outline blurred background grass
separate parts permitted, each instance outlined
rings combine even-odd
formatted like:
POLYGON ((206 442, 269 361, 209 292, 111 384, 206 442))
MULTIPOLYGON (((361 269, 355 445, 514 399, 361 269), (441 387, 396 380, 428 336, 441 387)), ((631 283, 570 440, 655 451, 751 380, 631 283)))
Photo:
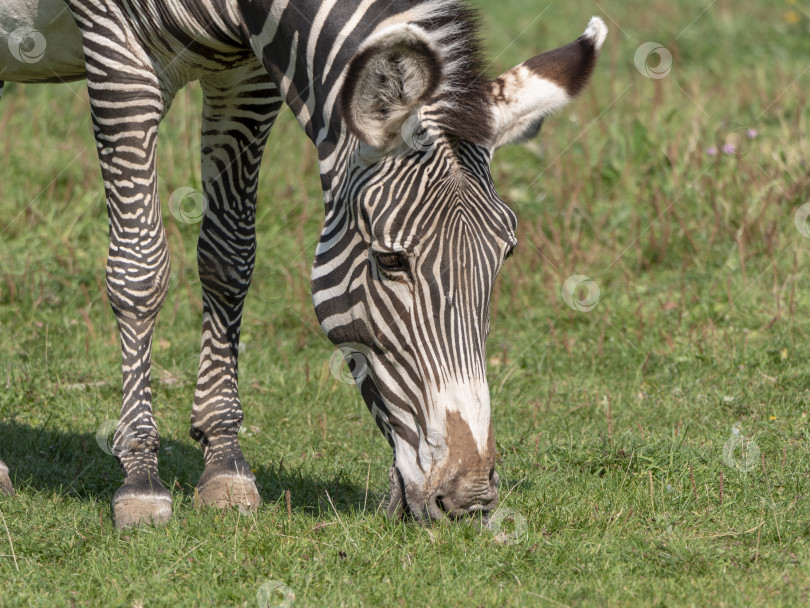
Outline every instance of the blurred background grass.
POLYGON ((309 271, 321 226, 322 210, 314 149, 286 110, 270 138, 262 170, 258 219, 259 256, 243 324, 240 384, 246 419, 243 444, 268 505, 251 522, 191 509, 191 496, 203 463, 187 432, 198 358, 201 307, 194 251, 198 226, 177 221, 166 206, 170 193, 183 186, 199 187, 200 87, 191 84, 178 95, 160 133, 160 187, 173 264, 171 288, 155 337, 155 411, 162 437, 161 472, 176 494, 176 518, 164 532, 137 531, 121 536, 110 528, 108 502, 120 479, 116 463, 97 449, 93 435, 102 421, 118 417, 120 371, 117 329, 104 292, 107 219, 83 84, 7 87, 0 108, 0 448, 20 495, 2 503, 19 570, 0 536, 0 570, 6 587, 0 603, 159 605, 176 603, 253 605, 261 580, 282 579, 297 593, 297 605, 630 605, 796 605, 810 594, 808 555, 808 315, 807 239, 794 224, 794 214, 810 200, 807 85, 810 68, 810 8, 806 2, 653 1, 645 2, 474 2, 480 8, 493 76, 537 52, 565 44, 580 34, 592 14, 602 15, 611 31, 592 82, 575 104, 546 122, 538 141, 499 151, 492 166, 496 187, 519 215, 519 249, 505 266, 494 293, 489 369, 504 507, 526 521, 526 534, 511 545, 464 527, 404 528, 373 514, 384 497, 390 453, 356 392, 329 374, 331 347, 317 325, 310 298, 309 271), (575 312, 564 303, 560 287, 574 274, 588 275, 599 288, 600 300, 591 312, 575 312), (737 422, 760 449, 760 461, 746 471, 723 460, 723 448, 737 422), (672 54, 671 70, 661 79, 646 78, 633 59, 644 42, 657 42, 672 54), (282 497, 291 490, 290 518, 282 497))

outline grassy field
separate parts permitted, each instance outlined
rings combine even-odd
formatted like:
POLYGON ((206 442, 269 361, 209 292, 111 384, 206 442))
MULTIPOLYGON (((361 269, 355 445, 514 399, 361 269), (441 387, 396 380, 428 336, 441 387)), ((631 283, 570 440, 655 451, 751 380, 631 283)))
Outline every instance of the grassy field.
MULTIPOLYGON (((388 521, 382 511, 391 453, 354 388, 335 379, 328 368, 332 347, 319 330, 310 299, 308 274, 323 219, 314 150, 287 112, 279 120, 266 153, 260 191, 258 268, 244 319, 239 383, 246 416, 242 445, 256 472, 265 505, 253 518, 193 508, 193 490, 202 468, 202 456, 187 434, 198 356, 201 307, 194 251, 198 226, 178 221, 165 209, 173 266, 171 293, 158 321, 154 354, 156 415, 162 438, 160 473, 173 492, 175 515, 169 526, 117 532, 111 524, 109 502, 122 477, 115 461, 97 446, 96 430, 119 413, 120 358, 116 326, 104 292, 106 214, 83 85, 7 86, 0 111, 0 451, 19 494, 0 500, 0 606, 286 606, 274 584, 286 584, 299 606, 795 606, 810 599, 810 364, 810 241, 804 204, 810 204, 809 92, 810 7, 805 0, 737 3, 727 0, 552 2, 480 0, 493 76, 530 55, 574 40, 593 13, 604 17, 611 31, 592 84, 577 103, 547 123, 538 141, 498 153, 492 169, 497 187, 519 216, 519 251, 505 266, 494 296, 488 364, 503 498, 494 531, 452 523, 425 527, 388 521), (586 312, 567 307, 560 290, 571 275, 588 275, 596 306, 586 312), (663 46, 659 59, 633 61, 645 41, 663 46)), ((161 130, 159 168, 163 201, 179 186, 199 187, 199 87, 181 92, 161 130)))

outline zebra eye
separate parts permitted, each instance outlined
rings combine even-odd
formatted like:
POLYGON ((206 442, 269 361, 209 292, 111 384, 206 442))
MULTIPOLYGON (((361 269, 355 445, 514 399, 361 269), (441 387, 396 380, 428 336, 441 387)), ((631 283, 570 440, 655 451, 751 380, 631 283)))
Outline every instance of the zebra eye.
POLYGON ((504 261, 510 258, 514 253, 516 247, 514 246, 512 247, 511 247, 504 257, 504 261))
POLYGON ((407 259, 404 253, 391 253, 387 252, 383 253, 376 253, 375 251, 374 256, 378 267, 383 274, 390 275, 406 272, 408 269, 408 264, 407 259))

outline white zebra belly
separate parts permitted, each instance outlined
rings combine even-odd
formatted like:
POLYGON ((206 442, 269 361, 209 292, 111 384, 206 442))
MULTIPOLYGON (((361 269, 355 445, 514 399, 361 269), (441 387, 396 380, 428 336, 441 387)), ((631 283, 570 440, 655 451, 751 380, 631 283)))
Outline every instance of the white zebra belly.
POLYGON ((40 82, 81 79, 85 71, 81 34, 64 2, 60 0, 1 0, 0 5, 0 80, 18 82, 40 82))

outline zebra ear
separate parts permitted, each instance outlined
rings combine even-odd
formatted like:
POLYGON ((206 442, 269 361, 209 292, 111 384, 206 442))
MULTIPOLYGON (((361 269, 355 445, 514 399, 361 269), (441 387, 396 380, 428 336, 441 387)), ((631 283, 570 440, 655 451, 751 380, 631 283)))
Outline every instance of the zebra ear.
POLYGON ((432 46, 428 34, 421 28, 413 24, 399 24, 384 29, 369 38, 350 62, 340 96, 340 109, 350 131, 362 141, 376 147, 385 148, 398 138, 403 125, 416 109, 430 99, 439 86, 442 74, 442 63, 439 55, 432 46))
POLYGON ((494 150, 504 145, 522 142, 537 136, 546 116, 566 105, 576 97, 586 84, 593 70, 600 50, 607 34, 607 27, 601 18, 593 17, 583 35, 576 40, 562 47, 536 56, 508 71, 490 83, 491 104, 494 127, 490 147, 494 150))

